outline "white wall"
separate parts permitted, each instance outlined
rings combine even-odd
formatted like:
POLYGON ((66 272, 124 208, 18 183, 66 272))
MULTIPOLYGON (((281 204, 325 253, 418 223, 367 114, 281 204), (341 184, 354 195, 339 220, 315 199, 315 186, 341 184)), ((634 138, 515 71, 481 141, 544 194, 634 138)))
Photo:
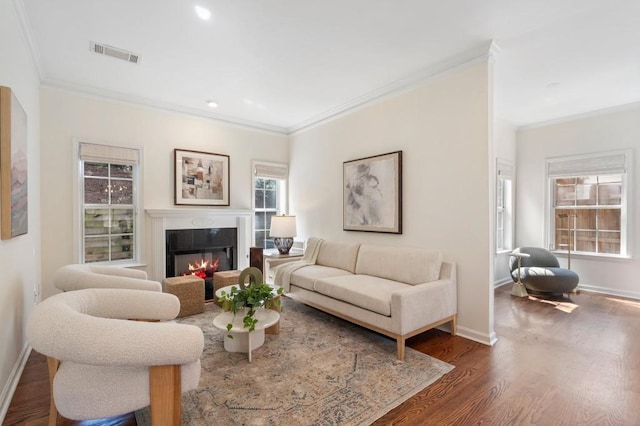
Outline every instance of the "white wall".
MULTIPOLYGON (((514 173, 516 168, 516 127, 509 123, 503 120, 496 119, 494 122, 494 151, 496 158, 509 163, 514 167, 514 173)), ((512 282, 508 265, 509 257, 509 253, 497 253, 494 258, 494 284, 500 285, 506 282, 512 282)), ((517 188, 516 176, 514 174, 513 179, 513 187, 517 188)), ((515 208, 515 198, 514 200, 514 210, 515 208)), ((515 228, 512 230, 515 232, 515 228)))
POLYGON ((62 265, 78 261, 73 256, 73 169, 78 166, 73 157, 74 140, 139 147, 143 148, 143 210, 174 208, 173 165, 175 148, 224 154, 230 155, 230 207, 210 207, 206 209, 251 209, 251 160, 259 160, 286 163, 288 159, 288 136, 251 130, 196 117, 122 103, 106 101, 59 90, 45 88, 41 90, 42 139, 42 190, 43 226, 42 244, 43 250, 43 297, 56 293, 51 281, 52 273, 62 265))
POLYGON ((28 161, 28 233, 9 240, 0 241, 0 423, 3 419, 21 370, 21 362, 25 359, 27 344, 24 334, 26 320, 34 305, 34 289, 39 289, 40 277, 40 196, 39 149, 38 143, 39 131, 39 78, 36 67, 29 52, 27 43, 23 37, 16 12, 11 0, 0 0, 0 85, 10 87, 16 96, 27 115, 28 161))
MULTIPOLYGON (((523 129, 518 132, 517 159, 518 169, 517 224, 516 236, 518 245, 544 246, 545 175, 544 166, 545 158, 593 153, 619 149, 633 149, 633 166, 629 197, 631 201, 628 212, 631 228, 629 243, 631 252, 633 258, 628 260, 612 260, 572 256, 571 267, 580 275, 580 288, 640 299, 640 290, 637 277, 640 266, 638 255, 640 251, 640 223, 638 222, 640 209, 640 160, 638 152, 640 145, 640 104, 626 108, 608 111, 599 114, 547 126, 523 129)), ((566 255, 560 263, 566 265, 566 255)))
POLYGON ((298 215, 298 239, 304 239, 313 236, 342 241, 411 246, 442 250, 446 259, 458 262, 458 304, 460 333, 488 344, 493 339, 492 308, 493 284, 490 269, 493 255, 490 249, 490 229, 493 216, 490 212, 490 163, 494 161, 489 144, 491 109, 490 83, 491 67, 486 60, 428 81, 414 89, 380 101, 291 137, 290 184, 291 211, 298 215), (344 161, 395 151, 403 150, 403 235, 342 231, 342 169, 344 161))

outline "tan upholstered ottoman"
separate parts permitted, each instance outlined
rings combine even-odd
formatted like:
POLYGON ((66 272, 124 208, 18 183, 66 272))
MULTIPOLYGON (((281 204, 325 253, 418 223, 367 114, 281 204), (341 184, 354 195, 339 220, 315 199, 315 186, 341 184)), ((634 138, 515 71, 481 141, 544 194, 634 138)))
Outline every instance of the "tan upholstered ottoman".
POLYGON ((203 279, 193 275, 187 275, 185 276, 171 277, 163 279, 163 292, 173 294, 180 300, 180 311, 177 317, 182 317, 196 314, 204 312, 205 285, 203 279))
POLYGON ((230 270, 226 271, 213 272, 213 279, 214 295, 217 290, 223 287, 233 285, 239 283, 239 276, 241 271, 237 270, 230 270))

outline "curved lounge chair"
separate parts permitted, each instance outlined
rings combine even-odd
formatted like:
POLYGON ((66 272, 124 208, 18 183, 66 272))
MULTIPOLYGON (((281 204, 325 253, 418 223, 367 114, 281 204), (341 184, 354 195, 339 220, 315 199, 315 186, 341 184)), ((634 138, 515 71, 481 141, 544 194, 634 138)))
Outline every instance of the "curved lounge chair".
POLYGON ((180 307, 177 297, 170 294, 139 290, 107 289, 86 289, 57 294, 38 304, 30 316, 27 325, 27 338, 33 349, 47 356, 50 377, 51 399, 49 425, 55 425, 58 414, 73 420, 87 420, 125 414, 150 405, 152 425, 181 425, 181 393, 198 387, 201 372, 200 359, 204 344, 203 332, 198 327, 170 322, 178 314, 180 307))
MULTIPOLYGON (((551 294, 560 294, 572 292, 577 286, 579 281, 579 276, 574 272, 565 268, 561 268, 557 259, 551 252, 543 248, 533 247, 521 247, 514 250, 514 253, 525 253, 531 256, 521 258, 521 268, 520 272, 521 280, 527 290, 534 293, 551 294)), ((512 256, 509 263, 512 278, 516 283, 518 279, 518 265, 516 257, 512 256)))

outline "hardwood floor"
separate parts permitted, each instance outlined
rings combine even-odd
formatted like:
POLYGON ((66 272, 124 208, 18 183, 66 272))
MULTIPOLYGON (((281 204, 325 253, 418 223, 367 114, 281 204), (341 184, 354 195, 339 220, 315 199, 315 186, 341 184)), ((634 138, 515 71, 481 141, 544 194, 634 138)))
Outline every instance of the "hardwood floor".
MULTIPOLYGON (((513 297, 509 293, 511 285, 506 285, 495 291, 495 327, 499 340, 493 348, 435 330, 410 339, 408 346, 455 365, 455 369, 433 384, 378 420, 375 425, 612 425, 640 425, 640 302, 592 294, 583 292, 561 300, 567 303, 566 310, 571 310, 571 303, 578 305, 572 312, 565 312, 546 302, 513 297)), ((47 425, 49 399, 46 362, 43 357, 33 352, 30 357, 5 419, 4 425, 47 425)), ((58 425, 136 425, 133 415, 87 423, 59 420, 58 425)))

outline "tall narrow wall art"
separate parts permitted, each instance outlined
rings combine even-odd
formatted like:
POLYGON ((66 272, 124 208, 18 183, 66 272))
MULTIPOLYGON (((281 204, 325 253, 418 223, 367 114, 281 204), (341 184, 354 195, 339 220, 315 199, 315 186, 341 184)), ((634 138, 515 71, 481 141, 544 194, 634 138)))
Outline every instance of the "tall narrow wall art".
POLYGON ((28 233, 28 194, 27 141, 27 115, 15 95, 10 88, 0 86, 0 237, 4 240, 28 233))

